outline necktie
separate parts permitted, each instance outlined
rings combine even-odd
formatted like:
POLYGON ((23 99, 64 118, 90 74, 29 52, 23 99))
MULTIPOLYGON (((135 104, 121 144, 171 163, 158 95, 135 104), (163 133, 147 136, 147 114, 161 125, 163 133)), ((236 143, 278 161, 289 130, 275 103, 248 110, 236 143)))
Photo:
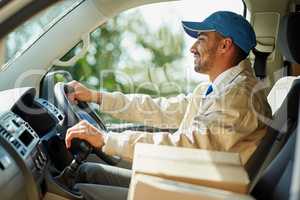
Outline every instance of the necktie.
POLYGON ((205 96, 209 95, 213 90, 212 84, 210 85, 209 86, 206 92, 205 96))

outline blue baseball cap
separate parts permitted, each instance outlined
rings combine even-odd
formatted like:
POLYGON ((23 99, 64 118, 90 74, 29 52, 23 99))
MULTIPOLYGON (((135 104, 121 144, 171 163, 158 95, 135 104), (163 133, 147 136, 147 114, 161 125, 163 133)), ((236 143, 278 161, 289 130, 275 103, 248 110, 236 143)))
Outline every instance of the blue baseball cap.
POLYGON ((203 21, 202 22, 198 22, 182 21, 183 27, 186 33, 192 37, 197 38, 201 32, 208 32, 215 31, 223 36, 232 38, 233 42, 238 46, 248 55, 251 49, 253 49, 256 45, 256 36, 254 31, 252 27, 248 21, 242 16, 232 12, 228 11, 219 11, 212 14, 203 21))

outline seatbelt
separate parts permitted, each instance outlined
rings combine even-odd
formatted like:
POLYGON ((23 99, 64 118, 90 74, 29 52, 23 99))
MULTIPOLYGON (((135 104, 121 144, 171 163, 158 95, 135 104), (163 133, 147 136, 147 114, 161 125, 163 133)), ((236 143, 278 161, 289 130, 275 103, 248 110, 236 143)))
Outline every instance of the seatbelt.
POLYGON ((287 61, 285 61, 283 62, 284 70, 284 76, 292 76, 293 72, 291 62, 287 61))
POLYGON ((266 76, 266 64, 268 56, 272 53, 270 52, 261 52, 256 49, 253 49, 253 54, 255 55, 254 66, 254 70, 256 77, 260 79, 264 79, 266 76))

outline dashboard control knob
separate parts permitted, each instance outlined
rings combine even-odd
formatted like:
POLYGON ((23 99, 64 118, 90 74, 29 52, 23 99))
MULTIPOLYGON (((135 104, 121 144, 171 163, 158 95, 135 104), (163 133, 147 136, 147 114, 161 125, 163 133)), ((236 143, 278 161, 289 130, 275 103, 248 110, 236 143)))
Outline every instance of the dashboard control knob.
POLYGON ((22 124, 23 121, 22 120, 19 116, 18 118, 17 116, 16 121, 18 124, 22 124))
POLYGON ((17 130, 13 127, 15 126, 9 124, 9 126, 8 124, 6 128, 7 132, 12 133, 13 133, 17 130))

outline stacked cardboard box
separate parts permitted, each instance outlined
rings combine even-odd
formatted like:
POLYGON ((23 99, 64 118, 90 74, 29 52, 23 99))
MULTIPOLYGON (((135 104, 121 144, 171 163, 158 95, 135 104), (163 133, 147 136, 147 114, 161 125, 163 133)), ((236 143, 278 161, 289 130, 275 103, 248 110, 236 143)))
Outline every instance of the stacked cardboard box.
MULTIPOLYGON (((142 198, 140 197, 147 194, 147 199, 157 199, 155 195, 167 195, 168 199, 176 199, 172 195, 172 193, 177 195, 183 199, 198 199, 203 193, 203 188, 207 188, 211 192, 209 188, 221 189, 221 193, 233 195, 234 193, 247 193, 250 181, 246 172, 237 153, 220 152, 203 150, 186 148, 178 148, 174 147, 145 144, 137 144, 135 147, 135 151, 133 165, 134 174, 131 182, 129 199, 133 200, 145 199, 146 197, 142 198), (187 196, 188 191, 192 191, 190 197, 187 196), (231 191, 230 193, 224 191, 224 190, 231 191), (169 192, 173 190, 178 192, 169 192), (182 190, 178 190, 178 188, 182 188, 182 190), (150 197, 152 193, 153 198, 150 197), (183 196, 187 197, 189 198, 183 198, 183 196), (196 191, 201 186, 198 191, 196 191)), ((200 199, 209 199, 208 197, 200 199)), ((219 198, 210 198, 214 200, 219 198)), ((239 197, 240 194, 235 194, 239 197)), ((251 197, 245 197, 246 199, 251 197)))

